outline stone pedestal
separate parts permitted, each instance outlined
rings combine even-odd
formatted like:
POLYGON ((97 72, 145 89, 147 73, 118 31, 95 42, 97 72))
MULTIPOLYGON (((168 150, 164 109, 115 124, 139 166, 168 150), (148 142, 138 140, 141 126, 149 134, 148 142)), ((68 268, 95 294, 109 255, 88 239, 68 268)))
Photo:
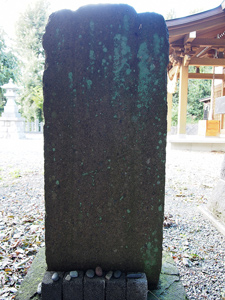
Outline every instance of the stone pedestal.
POLYGON ((134 9, 126 5, 95 5, 83 7, 74 12, 68 10, 60 11, 51 15, 43 40, 43 44, 46 54, 46 69, 44 73, 44 113, 45 117, 44 140, 45 162, 46 243, 46 257, 48 270, 62 271, 94 269, 98 266, 107 271, 119 269, 123 272, 142 272, 146 274, 150 286, 156 286, 160 275, 162 254, 162 230, 164 206, 166 128, 167 103, 166 78, 166 69, 168 61, 168 32, 163 17, 153 13, 137 14, 134 9))
MULTIPOLYGON (((181 282, 179 278, 179 273, 177 269, 176 265, 171 257, 170 253, 163 252, 162 267, 159 282, 157 289, 149 291, 147 300, 155 300, 157 296, 159 299, 168 300, 174 299, 179 300, 186 300, 185 292, 181 282)), ((37 288, 40 282, 43 278, 47 267, 45 259, 45 252, 43 247, 37 255, 28 271, 28 273, 22 283, 16 295, 15 300, 23 300, 27 299, 40 300, 40 295, 37 295, 37 288)), ((106 290, 105 292, 106 300, 122 300, 126 299, 126 279, 124 273, 119 280, 112 278, 106 282, 106 290)), ((80 283, 84 281, 79 271, 79 278, 73 278, 64 285, 65 281, 66 274, 64 275, 63 284, 63 293, 66 299, 74 299, 75 289, 78 300, 79 295, 83 294, 83 285, 80 283)), ((48 281, 48 285, 52 285, 52 281, 48 281)), ((42 292, 42 300, 43 298, 43 290, 42 292)), ((139 297, 138 300, 142 300, 139 297)), ((48 300, 51 298, 46 298, 48 300)), ((48 294, 45 296, 48 297, 48 294)), ((45 284, 47 283, 45 280, 45 284)))

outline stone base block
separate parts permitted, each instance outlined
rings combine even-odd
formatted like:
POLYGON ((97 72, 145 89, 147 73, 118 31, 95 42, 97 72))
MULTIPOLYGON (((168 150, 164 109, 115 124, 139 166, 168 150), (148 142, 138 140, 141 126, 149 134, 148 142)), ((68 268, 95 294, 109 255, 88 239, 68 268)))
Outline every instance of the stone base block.
POLYGON ((123 275, 118 279, 112 278, 110 280, 106 281, 106 300, 122 300, 126 299, 126 279, 125 274, 121 274, 123 275))
POLYGON ((148 284, 146 274, 142 273, 138 273, 136 274, 140 276, 140 278, 127 278, 127 295, 126 300, 147 300, 148 286, 148 284))
MULTIPOLYGON (((148 300, 155 300, 157 296, 161 300, 169 300, 173 299, 180 300, 187 300, 185 293, 184 287, 179 279, 178 271, 176 265, 171 257, 170 253, 163 252, 162 268, 159 283, 157 289, 149 291, 148 300)), ((43 279, 45 272, 46 268, 45 255, 45 250, 43 247, 39 252, 35 258, 29 271, 16 295, 15 300, 30 300, 28 299, 36 300, 40 300, 41 296, 36 293, 38 285, 43 279)), ((113 278, 106 282, 106 298, 107 296, 107 283, 111 282, 113 278)), ((120 288, 121 281, 117 281, 118 289, 120 288)), ((120 300, 124 298, 114 298, 114 300, 120 300)), ((77 299, 74 295, 73 299, 77 299)))
POLYGON ((84 283, 83 287, 84 291, 84 300, 105 300, 105 279, 102 277, 88 278, 86 275, 84 278, 84 283))
POLYGON ((58 272, 59 280, 55 281, 52 280, 52 276, 54 272, 47 271, 44 276, 42 284, 42 300, 126 300, 147 300, 148 284, 146 274, 143 273, 131 274, 135 276, 132 278, 125 274, 122 274, 120 278, 112 278, 108 280, 104 277, 99 277, 89 278, 81 271, 78 272, 79 276, 76 278, 68 278, 69 271, 66 273, 58 272), (134 275, 138 275, 137 277, 134 275))
POLYGON ((83 299, 83 274, 85 274, 81 271, 78 272, 78 277, 76 278, 71 278, 69 281, 66 279, 69 274, 69 272, 65 273, 65 275, 63 281, 63 300, 78 300, 83 299))
POLYGON ((62 272, 58 272, 59 278, 59 280, 55 281, 52 280, 52 275, 56 272, 50 271, 46 271, 42 283, 42 300, 62 300, 63 290, 63 277, 64 273, 62 272))

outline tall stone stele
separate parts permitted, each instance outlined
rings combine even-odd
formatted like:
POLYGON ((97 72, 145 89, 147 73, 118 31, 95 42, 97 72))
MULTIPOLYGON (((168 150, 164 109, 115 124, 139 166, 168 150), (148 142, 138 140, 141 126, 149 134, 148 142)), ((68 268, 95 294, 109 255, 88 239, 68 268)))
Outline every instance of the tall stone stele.
POLYGON ((150 286, 155 286, 158 281, 161 267, 162 247, 162 232, 164 201, 166 131, 167 106, 166 101, 166 69, 168 61, 168 32, 163 17, 154 13, 137 14, 134 9, 127 5, 97 5, 83 7, 74 12, 69 10, 60 11, 51 15, 43 40, 43 44, 46 54, 46 66, 44 74, 44 108, 45 122, 44 135, 45 169, 46 231, 46 258, 48 270, 65 271, 77 269, 84 270, 100 266, 105 270, 121 270, 125 272, 145 272, 150 286))

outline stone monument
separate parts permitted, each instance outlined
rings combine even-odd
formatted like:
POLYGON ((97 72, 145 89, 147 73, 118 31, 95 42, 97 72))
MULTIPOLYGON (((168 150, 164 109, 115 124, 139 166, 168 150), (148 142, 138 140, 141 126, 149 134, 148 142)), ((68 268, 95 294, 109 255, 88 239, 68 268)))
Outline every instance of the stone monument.
MULTIPOLYGON (((50 17, 43 40, 46 57, 46 65, 43 79, 45 124, 44 131, 45 173, 46 237, 46 260, 49 271, 58 271, 59 277, 64 286, 63 272, 75 270, 84 271, 100 266, 105 272, 119 270, 126 274, 130 272, 141 272, 146 274, 149 287, 156 287, 160 275, 162 254, 162 231, 164 207, 166 124, 167 109, 166 70, 168 59, 168 32, 163 17, 154 13, 137 14, 134 9, 127 5, 93 5, 83 7, 75 11, 65 10, 53 13, 50 17)), ((46 277, 44 286, 51 285, 51 277, 46 277)), ((86 278, 83 283, 92 284, 86 278)), ((98 284, 104 289, 104 282, 98 284)), ((61 293, 62 286, 57 290, 61 293)))
POLYGON ((13 83, 12 79, 10 79, 9 83, 2 86, 2 88, 6 90, 5 97, 7 98, 7 102, 4 108, 4 112, 3 112, 1 117, 0 118, 0 138, 12 139, 16 138, 25 138, 24 127, 25 129, 25 122, 24 117, 23 119, 18 111, 18 107, 15 101, 16 97, 16 90, 18 90, 18 87, 14 84, 13 83))
POLYGON ((207 206, 208 208, 213 214, 217 218, 225 224, 225 156, 224 158, 221 169, 220 178, 215 187, 210 198, 207 206))

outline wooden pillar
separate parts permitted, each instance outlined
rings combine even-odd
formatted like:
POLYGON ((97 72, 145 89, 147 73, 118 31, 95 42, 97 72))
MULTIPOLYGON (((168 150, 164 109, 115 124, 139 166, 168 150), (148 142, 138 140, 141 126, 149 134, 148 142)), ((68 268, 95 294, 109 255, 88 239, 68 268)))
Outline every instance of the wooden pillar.
POLYGON ((178 128, 177 133, 181 135, 185 135, 186 133, 186 126, 187 108, 187 104, 188 84, 188 66, 184 66, 182 62, 182 64, 180 68, 180 79, 179 94, 179 98, 178 117, 178 128))
POLYGON ((214 110, 215 94, 214 96, 215 92, 215 66, 213 66, 213 78, 211 84, 211 96, 210 109, 209 113, 208 120, 214 120, 214 110))
POLYGON ((173 94, 168 92, 167 95, 167 133, 170 133, 171 131, 172 115, 172 98, 173 94))

